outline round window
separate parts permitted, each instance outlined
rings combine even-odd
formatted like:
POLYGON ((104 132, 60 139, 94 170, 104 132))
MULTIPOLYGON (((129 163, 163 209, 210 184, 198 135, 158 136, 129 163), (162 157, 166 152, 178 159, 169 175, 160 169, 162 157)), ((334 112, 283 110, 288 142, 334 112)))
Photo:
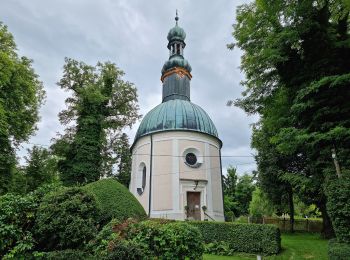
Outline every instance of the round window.
POLYGON ((192 166, 196 164, 197 162, 197 158, 195 154, 193 153, 187 153, 185 159, 187 163, 188 164, 192 166))

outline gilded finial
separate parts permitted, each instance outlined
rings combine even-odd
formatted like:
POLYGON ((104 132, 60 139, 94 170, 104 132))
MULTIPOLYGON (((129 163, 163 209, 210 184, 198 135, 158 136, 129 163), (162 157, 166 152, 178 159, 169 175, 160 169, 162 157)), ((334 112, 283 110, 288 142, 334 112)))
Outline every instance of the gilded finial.
POLYGON ((178 21, 179 19, 178 15, 178 11, 176 8, 176 18, 175 16, 176 25, 178 25, 178 21))

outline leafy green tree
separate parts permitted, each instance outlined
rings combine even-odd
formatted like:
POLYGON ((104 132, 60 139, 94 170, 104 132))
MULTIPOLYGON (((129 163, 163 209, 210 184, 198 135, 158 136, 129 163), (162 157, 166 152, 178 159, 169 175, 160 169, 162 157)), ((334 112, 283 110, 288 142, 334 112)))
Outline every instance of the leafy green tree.
MULTIPOLYGON (((281 157, 285 163, 277 165, 269 164, 265 169, 274 167, 279 173, 278 180, 289 184, 294 192, 307 204, 316 204, 322 213, 325 235, 330 236, 334 233, 327 213, 324 187, 333 166, 329 150, 336 148, 343 167, 348 167, 349 149, 349 109, 344 101, 350 99, 348 70, 350 66, 349 13, 350 7, 347 1, 315 1, 311 0, 293 1, 280 0, 276 1, 257 0, 252 3, 240 6, 237 11, 237 22, 234 26, 234 36, 237 40, 236 45, 244 51, 242 58, 241 67, 247 76, 243 84, 246 88, 241 99, 236 101, 236 105, 242 108, 248 113, 258 113, 261 119, 257 130, 265 133, 266 142, 270 144, 279 161, 281 157)), ((268 150, 258 149, 259 155, 268 150)), ((269 172, 265 171, 265 177, 269 172)))
POLYGON ((235 168, 231 166, 227 169, 227 173, 226 177, 224 174, 223 179, 224 199, 224 206, 225 216, 232 216, 228 218, 232 221, 233 216, 231 215, 238 216, 238 213, 239 214, 237 209, 238 207, 238 203, 235 199, 235 194, 237 183, 238 176, 237 175, 236 168, 235 168))
POLYGON ((28 165, 25 168, 25 174, 27 186, 26 188, 26 192, 33 191, 40 186, 44 184, 49 184, 57 180, 58 175, 57 166, 57 160, 55 156, 51 155, 48 149, 36 146, 33 146, 31 150, 28 150, 30 156, 26 160, 28 165))
POLYGON ((8 32, 7 27, 0 22, 0 115, 0 195, 5 193, 9 190, 11 183, 11 179, 16 166, 15 150, 16 146, 30 137, 36 129, 36 124, 39 120, 39 108, 43 101, 45 95, 42 84, 35 73, 31 65, 32 61, 25 57, 19 57, 17 53, 16 46, 12 34, 8 32))
POLYGON ((260 188, 256 188, 253 193, 252 195, 252 199, 249 205, 249 214, 254 217, 256 217, 271 216, 274 212, 274 208, 272 204, 269 200, 267 196, 260 188))
POLYGON ((232 212, 236 216, 244 215, 248 213, 249 204, 252 198, 252 192, 254 191, 255 187, 252 176, 245 174, 242 176, 238 177, 236 170, 237 168, 229 167, 227 171, 227 175, 223 176, 224 200, 224 209, 227 214, 232 216, 232 212))
POLYGON ((224 194, 228 196, 233 197, 235 196, 236 189, 238 177, 236 168, 235 168, 231 166, 227 169, 227 175, 223 177, 224 194))
POLYGON ((103 169, 104 151, 110 144, 110 140, 114 140, 116 135, 126 126, 130 126, 139 118, 138 111, 136 87, 132 83, 122 80, 124 73, 114 64, 109 62, 103 63, 98 63, 96 67, 90 66, 85 63, 66 58, 64 68, 64 74, 58 85, 62 88, 70 91, 74 94, 66 100, 68 106, 67 110, 62 111, 59 116, 61 123, 67 125, 75 121, 75 126, 70 125, 66 130, 65 143, 70 145, 64 148, 64 160, 60 160, 59 167, 62 181, 67 185, 73 185, 77 183, 89 183, 97 180, 104 174, 103 169))
POLYGON ((123 133, 118 141, 115 151, 118 164, 118 172, 116 176, 117 180, 128 188, 129 188, 130 181, 131 177, 131 167, 132 159, 131 155, 129 142, 128 137, 125 133, 123 133))
POLYGON ((238 182, 236 188, 235 196, 235 200, 236 200, 238 205, 237 206, 238 215, 245 215, 249 213, 249 206, 250 202, 252 199, 252 194, 256 187, 254 183, 253 184, 253 179, 251 175, 245 174, 243 176, 239 177, 238 182))

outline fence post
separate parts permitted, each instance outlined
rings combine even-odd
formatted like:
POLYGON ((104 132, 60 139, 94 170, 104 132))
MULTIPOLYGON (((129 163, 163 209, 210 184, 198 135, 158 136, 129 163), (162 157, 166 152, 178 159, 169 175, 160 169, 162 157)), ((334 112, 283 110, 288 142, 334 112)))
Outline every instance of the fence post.
POLYGON ((262 260, 262 259, 261 255, 257 255, 257 260, 262 260))

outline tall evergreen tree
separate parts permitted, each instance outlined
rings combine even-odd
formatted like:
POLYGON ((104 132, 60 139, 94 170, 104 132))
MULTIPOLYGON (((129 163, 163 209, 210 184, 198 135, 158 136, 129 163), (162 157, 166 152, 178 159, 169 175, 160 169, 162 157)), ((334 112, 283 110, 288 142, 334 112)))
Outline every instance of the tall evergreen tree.
POLYGON ((19 57, 17 53, 16 46, 12 34, 8 32, 7 27, 0 22, 0 115, 0 195, 5 193, 10 189, 11 177, 16 166, 15 149, 21 142, 28 140, 36 129, 36 124, 39 120, 39 108, 43 101, 45 95, 42 84, 35 73, 31 65, 32 61, 25 57, 19 57))
POLYGON ((103 155, 104 147, 109 146, 109 140, 107 137, 107 132, 111 134, 111 139, 121 131, 125 126, 130 126, 139 118, 138 111, 136 87, 132 83, 122 80, 124 73, 114 64, 109 62, 103 63, 98 63, 96 67, 90 66, 84 63, 67 58, 64 67, 64 74, 58 85, 64 89, 72 91, 73 95, 66 100, 68 108, 60 113, 60 122, 67 125, 74 121, 77 125, 68 127, 65 137, 65 143, 70 145, 63 149, 65 159, 59 162, 59 167, 62 181, 67 185, 74 185, 78 183, 86 183, 98 180, 103 174, 103 155))

